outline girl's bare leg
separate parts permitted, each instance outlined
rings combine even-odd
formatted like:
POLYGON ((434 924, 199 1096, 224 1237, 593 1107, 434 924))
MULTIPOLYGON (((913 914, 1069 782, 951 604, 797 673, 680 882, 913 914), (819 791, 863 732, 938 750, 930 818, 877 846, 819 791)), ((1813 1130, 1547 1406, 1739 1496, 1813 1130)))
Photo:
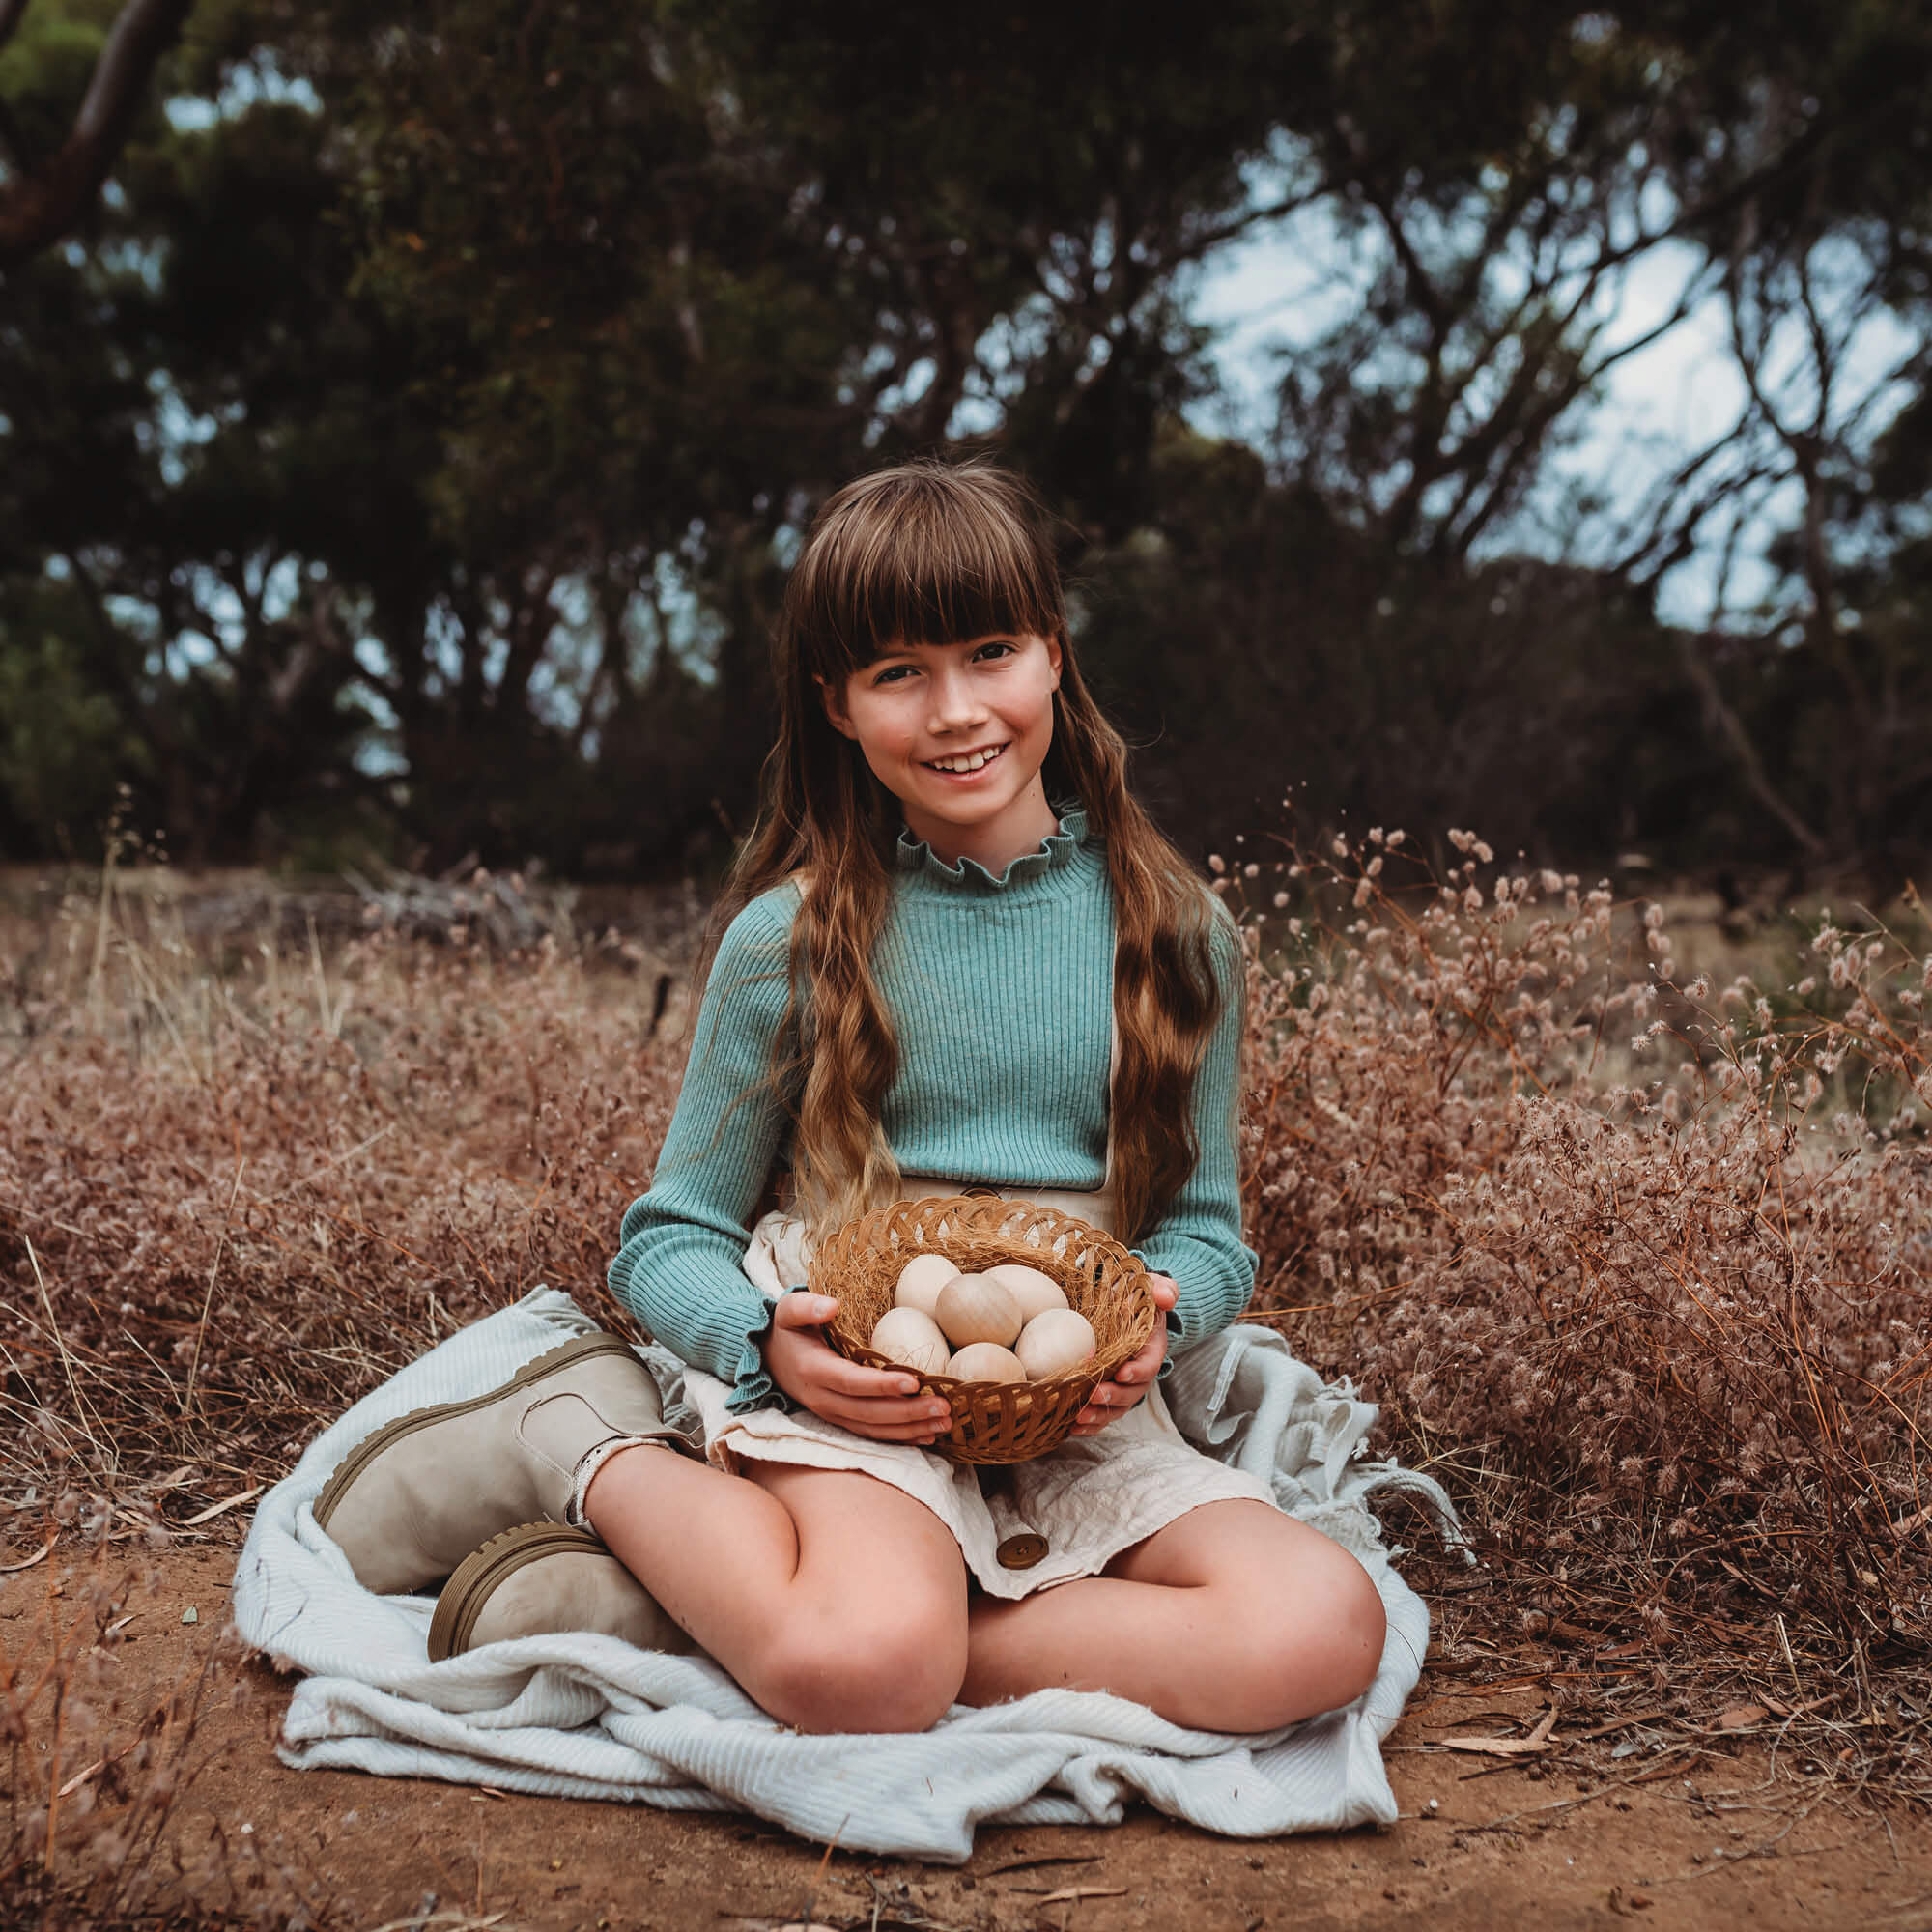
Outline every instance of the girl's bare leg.
POLYGON ((1100 1577, 1077 1579, 1014 1603, 981 1601, 972 1607, 963 1702, 981 1706, 1051 1687, 1107 1690, 1149 1706, 1175 1724, 1214 1731, 1259 1732, 1348 1704, 1373 1682, 1382 1654, 1386 1621, 1378 1594, 1360 1563, 1331 1540, 1261 1501, 1231 1500, 1200 1506, 1117 1558, 1100 1577))
POLYGON ((967 1659, 966 1577, 958 1546, 937 1517, 907 1494, 866 1475, 745 1461, 742 1478, 652 1446, 620 1451, 595 1475, 584 1502, 587 1523, 671 1616, 771 1715, 808 1731, 897 1731, 924 1729, 958 1697, 967 1659))

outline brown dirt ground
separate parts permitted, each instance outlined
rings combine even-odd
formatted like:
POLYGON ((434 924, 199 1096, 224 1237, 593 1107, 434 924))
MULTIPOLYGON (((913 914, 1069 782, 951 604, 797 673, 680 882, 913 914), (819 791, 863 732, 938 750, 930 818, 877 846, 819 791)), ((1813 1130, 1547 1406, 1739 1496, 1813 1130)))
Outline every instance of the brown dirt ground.
MULTIPOLYGON (((1403 1816, 1393 1828, 1255 1842, 1224 1840, 1141 1809, 1118 1829, 985 1830, 963 1870, 813 1847, 747 1816, 687 1816, 617 1804, 490 1795, 440 1783, 285 1770, 271 1752, 288 1683, 259 1662, 244 1666, 236 1697, 214 1697, 194 1739, 195 1775, 172 1828, 192 1864, 220 1833, 230 1872, 237 1856, 295 1866, 311 1902, 330 1924, 447 1927, 498 1916, 497 1926, 639 1932, 643 1928, 858 1926, 1126 1932, 1126 1928, 1398 1927, 1666 1927, 1932 1926, 1932 1819, 1852 1801, 1839 1786, 1776 1766, 1767 1742, 1725 1735, 1681 1736, 1662 1752, 1609 1756, 1618 1738, 1555 1740, 1533 1763, 1449 1751, 1440 1737, 1520 1733, 1548 1702, 1536 1683, 1429 1673, 1391 1743, 1390 1767, 1403 1816)), ((192 1676, 222 1641, 234 1545, 226 1539, 129 1562, 147 1573, 127 1595, 117 1675, 124 1709, 156 1699, 192 1676)), ((17 1655, 30 1626, 83 1588, 84 1563, 67 1572, 59 1551, 37 1577, 10 1576, 0 1593, 0 1648, 17 1655)))

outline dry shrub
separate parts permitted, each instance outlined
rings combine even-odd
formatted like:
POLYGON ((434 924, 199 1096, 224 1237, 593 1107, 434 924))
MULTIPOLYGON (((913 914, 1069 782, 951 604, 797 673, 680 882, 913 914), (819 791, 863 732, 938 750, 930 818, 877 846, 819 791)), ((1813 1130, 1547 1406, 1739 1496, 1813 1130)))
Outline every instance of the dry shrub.
MULTIPOLYGON (((1511 1568, 1520 1627, 1535 1634, 1762 1637, 1841 1661, 1921 1657, 1932 1630, 1932 1487, 1921 1470, 1932 1254, 1932 1038, 1922 1021, 1932 955, 1889 933, 1824 926, 1810 938, 1811 969, 1792 986, 1674 984, 1662 908, 1619 920, 1608 889, 1501 870, 1472 834, 1450 835, 1466 858, 1439 879, 1414 859, 1400 832, 1277 867, 1281 891, 1253 916, 1250 1158, 1264 1268, 1259 1297, 1301 1351, 1378 1397, 1398 1444, 1476 1503, 1495 1557, 1511 1568)), ((1259 902, 1274 881, 1258 867, 1220 876, 1229 896, 1259 902)))
POLYGON ((602 1282, 618 1216, 643 1184, 673 1096, 677 1053, 651 1023, 636 948, 581 949, 551 936, 526 952, 501 956, 475 943, 423 946, 373 931, 333 953, 262 943, 223 970, 171 920, 168 897, 111 880, 97 903, 68 902, 50 931, 22 931, 7 965, 14 986, 0 1091, 0 1270, 5 1279, 7 1458, 16 1478, 80 1486, 95 1501, 186 1463, 189 1482, 169 1494, 170 1520, 284 1467, 301 1444, 355 1398, 457 1325, 545 1282, 567 1288, 614 1326, 626 1323, 602 1282))

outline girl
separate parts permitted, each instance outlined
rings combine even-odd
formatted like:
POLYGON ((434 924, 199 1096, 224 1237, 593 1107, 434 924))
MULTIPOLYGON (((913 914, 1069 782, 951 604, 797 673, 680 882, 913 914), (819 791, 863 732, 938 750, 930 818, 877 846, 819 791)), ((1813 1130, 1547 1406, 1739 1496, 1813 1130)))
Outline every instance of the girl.
POLYGON ((707 1460, 669 1453, 650 1378, 613 1338, 588 1338, 529 1366, 508 1389, 393 1424, 337 1473, 317 1513, 383 1587, 410 1587, 526 1515, 553 1520, 490 1542, 456 1571, 438 1612, 443 1650, 531 1628, 604 1628, 661 1642, 663 1611, 777 1718, 810 1731, 923 1729, 957 1701, 981 1705, 1051 1686, 1112 1690, 1190 1728, 1260 1732, 1354 1700, 1375 1677, 1385 1633, 1378 1593, 1350 1554, 1274 1507, 1265 1486, 1192 1450, 1172 1427, 1157 1391, 1165 1357, 1234 1321, 1251 1293, 1255 1258, 1241 1243, 1236 1135, 1240 946, 1225 913, 1129 797, 1122 748, 1079 678, 1043 521, 1024 485, 992 467, 923 462, 863 478, 823 506, 788 582, 776 647, 781 720, 758 828, 738 867, 677 1108, 650 1189, 626 1214, 611 1288, 685 1363, 707 1460), (837 1302, 793 1289, 817 1232, 881 1202, 971 1188, 1047 1202, 1113 1231, 1147 1262, 1167 1321, 1084 1409, 1066 1445, 1029 1463, 976 1474, 931 1451, 947 1410, 905 1374, 848 1363, 822 1337, 837 1302), (776 1167, 789 1161, 789 1208, 757 1216, 776 1167))

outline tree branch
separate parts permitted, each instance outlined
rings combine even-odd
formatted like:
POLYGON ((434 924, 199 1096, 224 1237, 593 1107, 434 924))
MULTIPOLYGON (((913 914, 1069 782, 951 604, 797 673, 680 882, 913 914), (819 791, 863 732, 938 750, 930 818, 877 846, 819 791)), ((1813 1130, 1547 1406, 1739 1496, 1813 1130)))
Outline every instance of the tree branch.
MULTIPOLYGON (((179 36, 195 0, 127 0, 103 47, 67 140, 42 166, 8 184, 0 193, 0 271, 15 267, 68 234, 90 210, 128 137, 155 67, 179 36)), ((27 0, 0 0, 0 43, 17 25, 27 0)))
POLYGON ((1706 718, 1731 753, 1750 792, 1773 813, 1813 861, 1823 858, 1826 849, 1823 839, 1801 818, 1775 787, 1740 718, 1723 696, 1715 674, 1700 650, 1701 639, 1686 632, 1681 640, 1681 654, 1686 671, 1703 702, 1706 718))
POLYGON ((1289 195, 1275 202, 1248 207, 1235 214, 1189 232, 1179 245, 1160 260, 1160 266, 1169 269, 1199 260, 1201 256, 1221 243, 1241 237, 1262 224, 1284 218, 1333 193, 1332 185, 1324 181, 1312 187, 1289 195))
POLYGON ((1691 281, 1672 311, 1656 325, 1592 362, 1588 355, 1596 330, 1580 344, 1570 373, 1539 397, 1537 384, 1557 359, 1585 298, 1580 296, 1557 324, 1550 337, 1551 349, 1532 362, 1529 357, 1485 427, 1461 445, 1443 473, 1465 469, 1464 487, 1438 527, 1454 554, 1464 557, 1481 532, 1505 506, 1511 487, 1526 467, 1538 458, 1556 420, 1578 396, 1593 387, 1609 368, 1660 339, 1690 314, 1691 281), (1487 478, 1490 485, 1486 498, 1476 501, 1487 478), (1502 457, 1499 469, 1492 475, 1492 458, 1502 457), (1479 461, 1468 466, 1472 451, 1479 461))
POLYGON ((1631 537, 1619 557, 1603 569, 1605 576, 1653 593, 1662 576, 1696 552, 1702 522, 1725 501, 1735 501, 1767 477, 1763 467, 1720 474, 1703 488, 1702 495, 1689 501, 1691 488, 1719 456, 1746 438, 1755 419, 1747 411, 1727 429, 1687 459, 1674 473, 1655 486, 1644 510, 1633 516, 1627 527, 1634 531, 1640 522, 1648 526, 1631 537))

